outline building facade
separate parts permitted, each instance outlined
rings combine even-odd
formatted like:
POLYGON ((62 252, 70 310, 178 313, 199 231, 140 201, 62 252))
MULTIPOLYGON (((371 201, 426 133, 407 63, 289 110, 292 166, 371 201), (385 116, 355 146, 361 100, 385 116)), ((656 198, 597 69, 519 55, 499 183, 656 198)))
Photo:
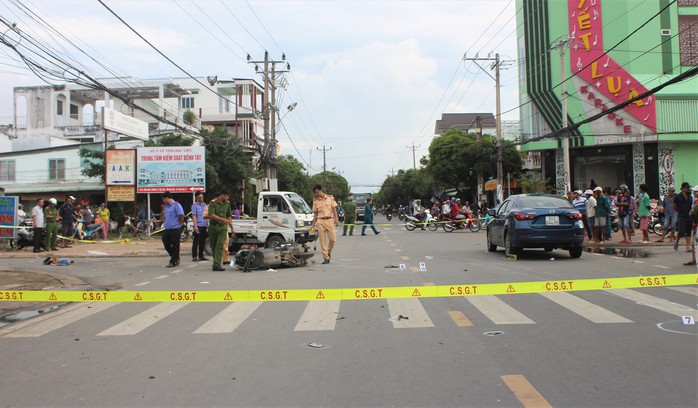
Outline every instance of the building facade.
POLYGON ((519 82, 522 150, 531 158, 528 168, 542 171, 544 177, 553 180, 559 193, 564 193, 565 171, 562 138, 569 138, 569 165, 572 190, 589 187, 591 183, 614 188, 625 183, 637 194, 639 184, 646 183, 653 198, 666 194, 669 185, 678 185, 686 181, 694 185, 698 183, 698 77, 695 73, 698 65, 698 0, 640 2, 631 0, 517 0, 518 46, 520 63, 519 82), (567 110, 567 121, 572 130, 563 133, 563 99, 567 110), (643 96, 614 113, 608 110, 639 96, 643 96))
MULTIPOLYGON (((105 106, 148 123, 149 137, 156 137, 182 128, 196 131, 200 128, 224 127, 230 135, 239 137, 241 152, 250 156, 250 161, 254 163, 259 156, 257 152, 264 139, 264 122, 260 110, 263 105, 264 89, 256 81, 249 79, 219 80, 215 77, 187 78, 143 79, 129 78, 105 78, 98 80, 110 89, 145 110, 174 124, 165 123, 100 91, 73 84, 20 87, 14 89, 14 124, 0 127, 0 186, 5 188, 7 194, 22 196, 22 201, 68 193, 96 198, 104 195, 104 184, 81 174, 82 159, 77 155, 81 147, 100 150, 104 148, 105 132, 102 126, 101 107, 105 106)), ((112 133, 108 135, 109 142, 121 150, 142 146, 144 142, 112 133)), ((157 174, 157 178, 189 177, 202 180, 204 169, 198 169, 196 174, 157 174)), ((205 137, 195 143, 206 144, 205 137)))

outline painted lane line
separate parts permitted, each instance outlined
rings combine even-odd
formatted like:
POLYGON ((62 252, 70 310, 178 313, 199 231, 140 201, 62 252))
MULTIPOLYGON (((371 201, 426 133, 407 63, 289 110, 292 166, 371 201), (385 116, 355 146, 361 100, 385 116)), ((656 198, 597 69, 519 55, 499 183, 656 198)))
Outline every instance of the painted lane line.
POLYGON ((231 333, 245 321, 263 302, 242 302, 231 304, 216 315, 193 332, 196 334, 210 334, 231 333))
POLYGON ((135 335, 180 309, 190 304, 186 302, 184 303, 160 303, 142 312, 137 315, 99 333, 97 336, 120 336, 135 335))
POLYGON ((403 299, 386 299, 387 301, 392 322, 394 328, 423 328, 434 327, 434 325, 420 301, 418 299, 407 298, 403 299), (404 318, 398 318, 401 314, 404 318))
POLYGON ((394 251, 397 252, 402 252, 402 250, 398 248, 395 248, 394 251))
POLYGON ((140 287, 145 286, 151 283, 152 282, 147 281, 146 282, 142 282, 134 285, 134 287, 140 287))
POLYGON ((500 299, 493 295, 484 295, 486 296, 468 297, 466 299, 486 316, 495 324, 535 324, 535 322, 519 312, 500 299))
POLYGON ((54 312, 49 313, 27 320, 23 322, 19 322, 9 326, 5 329, 0 331, 0 337, 37 337, 45 334, 87 317, 108 309, 119 303, 83 303, 81 304, 75 304, 64 307, 54 312))
POLYGON ((434 282, 424 282, 423 285, 426 286, 435 286, 434 282))
POLYGON ((192 268, 198 266, 197 264, 193 264, 186 267, 187 268, 192 268))
POLYGON ((153 279, 157 279, 159 280, 164 279, 169 277, 171 275, 161 275, 156 277, 153 279))
POLYGON ((407 256, 404 255, 399 258, 402 258, 400 259, 404 261, 408 261, 411 259, 409 258, 411 257, 407 256))
POLYGON ((578 297, 565 292, 552 292, 550 293, 540 293, 540 295, 595 323, 632 323, 632 321, 590 302, 578 297))
POLYGON ((508 387, 510 389, 525 408, 553 408, 547 401, 533 386, 523 375, 503 375, 501 377, 508 387))
POLYGON ((417 273, 415 272, 420 272, 420 271, 419 267, 415 266, 411 266, 410 269, 411 271, 417 273))
POLYGON ((460 311, 448 311, 449 316, 451 317, 455 324, 459 327, 472 327, 473 323, 460 311))
POLYGON ((312 331, 335 330, 341 300, 328 300, 326 301, 310 301, 306 307, 295 327, 293 331, 312 331))
POLYGON ((171 274, 177 274, 182 272, 184 270, 174 270, 176 271, 172 271, 171 274))
POLYGON ((696 319, 698 319, 698 310, 694 309, 690 307, 673 302, 630 289, 616 289, 614 290, 607 291, 618 296, 635 302, 679 317, 686 316, 692 316, 696 319))
POLYGON ((655 267, 663 269, 670 269, 672 268, 660 265, 652 265, 655 267))

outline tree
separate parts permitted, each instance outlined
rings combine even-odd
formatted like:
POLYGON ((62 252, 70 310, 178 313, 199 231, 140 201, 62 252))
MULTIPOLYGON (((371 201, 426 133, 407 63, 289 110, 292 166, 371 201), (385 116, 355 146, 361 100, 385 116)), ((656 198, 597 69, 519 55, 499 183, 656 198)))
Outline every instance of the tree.
POLYGON ((406 205, 410 204, 413 199, 420 199, 425 203, 429 202, 435 195, 436 191, 434 181, 427 171, 423 169, 410 169, 406 170, 399 170, 397 174, 393 176, 389 176, 383 183, 380 190, 375 197, 378 204, 389 204, 392 206, 406 205))
POLYGON ((145 142, 146 147, 173 146, 192 146, 194 142, 194 138, 188 136, 180 133, 170 133, 155 137, 154 137, 145 142))
POLYGON ((188 125, 194 125, 196 121, 196 114, 190 110, 186 110, 183 115, 183 122, 188 125))
POLYGON ((281 156, 277 158, 277 174, 279 191, 292 191, 297 193, 303 197, 308 202, 312 202, 312 185, 310 177, 306 174, 304 166, 292 155, 281 156))
MULTIPOLYGON (((78 154, 81 159, 81 174, 86 177, 91 178, 99 178, 100 182, 105 182, 105 154, 102 145, 89 145, 87 146, 81 146, 78 151, 78 154)), ((115 146, 109 146, 110 150, 115 146)))
POLYGON ((230 136, 224 128, 216 128, 212 131, 202 130, 202 136, 206 149, 206 177, 207 191, 214 193, 224 190, 230 190, 233 194, 233 200, 241 194, 243 189, 243 181, 249 179, 252 175, 252 168, 250 162, 250 157, 242 152, 239 148, 239 141, 237 137, 230 136))
POLYGON ((344 201, 349 197, 350 189, 347 180, 342 176, 334 172, 328 171, 314 174, 310 179, 312 186, 319 184, 323 186, 323 191, 334 196, 336 201, 344 201))
POLYGON ((550 179, 544 179, 541 172, 533 172, 526 176, 518 177, 518 183, 523 193, 549 193, 553 192, 550 179))

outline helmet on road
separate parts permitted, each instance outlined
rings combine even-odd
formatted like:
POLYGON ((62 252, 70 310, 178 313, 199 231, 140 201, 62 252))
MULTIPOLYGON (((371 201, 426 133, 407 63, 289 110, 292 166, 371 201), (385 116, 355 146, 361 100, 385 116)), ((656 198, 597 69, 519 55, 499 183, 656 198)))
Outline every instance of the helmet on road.
POLYGON ((57 200, 54 198, 50 198, 49 201, 49 203, 55 206, 57 205, 57 200))

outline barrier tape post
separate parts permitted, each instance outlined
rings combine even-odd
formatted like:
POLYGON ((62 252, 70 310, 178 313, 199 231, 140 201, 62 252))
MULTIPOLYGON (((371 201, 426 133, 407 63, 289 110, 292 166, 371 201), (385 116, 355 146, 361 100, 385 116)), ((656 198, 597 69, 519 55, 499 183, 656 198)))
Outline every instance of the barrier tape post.
POLYGON ((520 282, 492 283, 463 283, 450 285, 386 287, 346 288, 239 290, 191 291, 14 291, 8 290, 0 291, 0 302, 230 302, 261 301, 265 302, 331 300, 364 300, 408 298, 462 297, 486 295, 502 295, 623 289, 694 285, 698 284, 698 273, 692 274, 642 276, 629 277, 520 282))

